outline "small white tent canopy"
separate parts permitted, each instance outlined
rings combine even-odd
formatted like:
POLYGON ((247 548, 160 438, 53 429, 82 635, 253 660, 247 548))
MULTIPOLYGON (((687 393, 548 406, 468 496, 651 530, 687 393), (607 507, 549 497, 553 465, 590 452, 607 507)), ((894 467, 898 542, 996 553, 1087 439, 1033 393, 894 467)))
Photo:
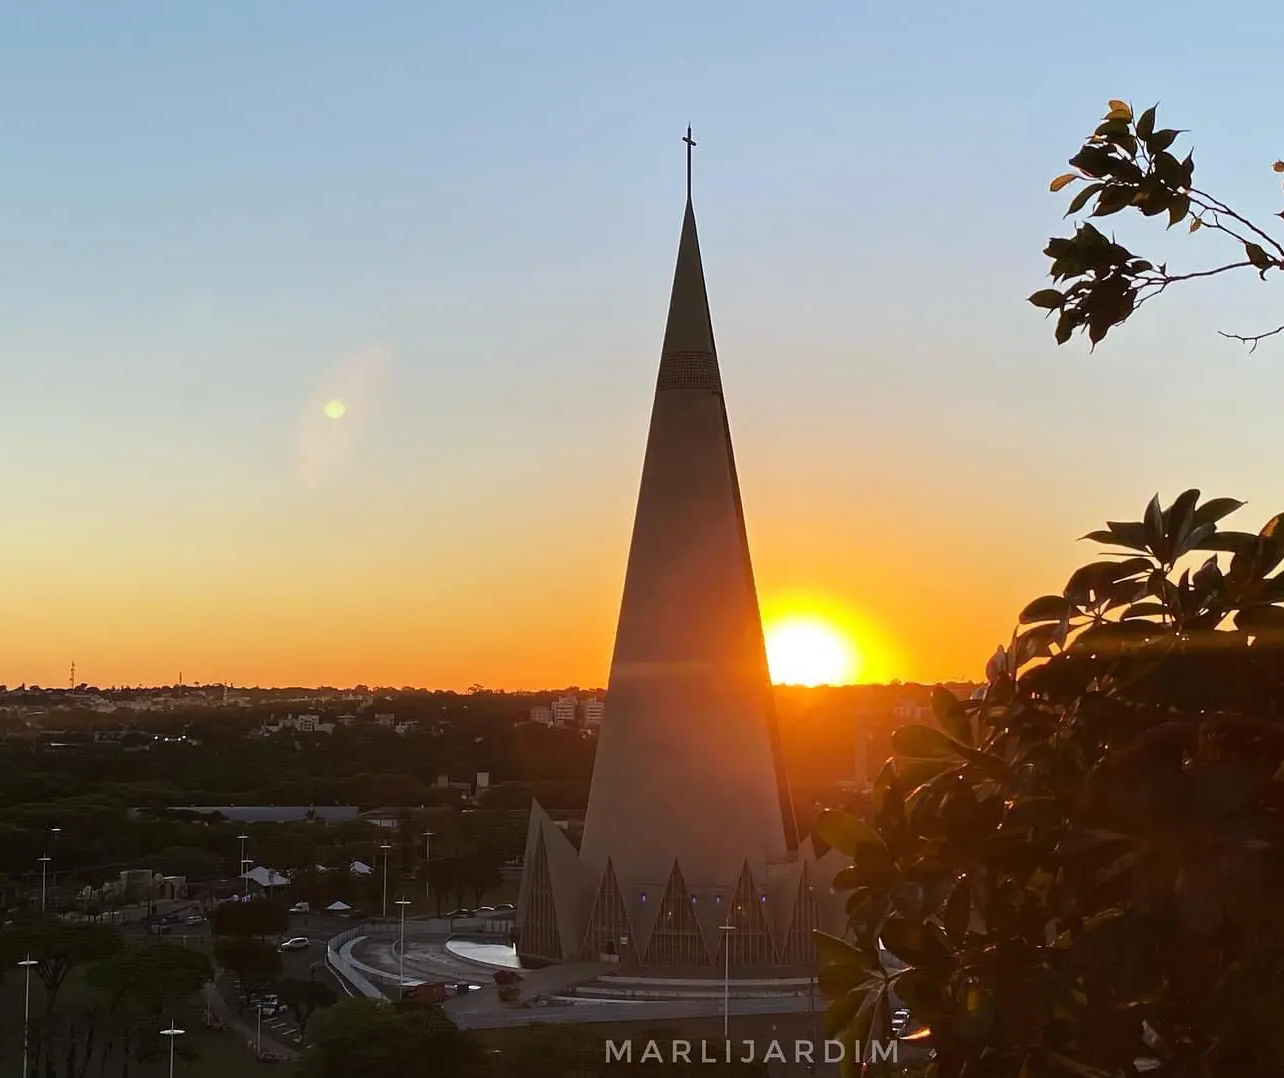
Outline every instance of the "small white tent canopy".
POLYGON ((287 877, 263 866, 258 866, 243 874, 240 878, 247 879, 265 889, 288 886, 290 882, 287 877))
POLYGON ((327 907, 326 906, 327 911, 334 912, 341 912, 348 911, 352 908, 346 903, 342 901, 336 901, 327 907))

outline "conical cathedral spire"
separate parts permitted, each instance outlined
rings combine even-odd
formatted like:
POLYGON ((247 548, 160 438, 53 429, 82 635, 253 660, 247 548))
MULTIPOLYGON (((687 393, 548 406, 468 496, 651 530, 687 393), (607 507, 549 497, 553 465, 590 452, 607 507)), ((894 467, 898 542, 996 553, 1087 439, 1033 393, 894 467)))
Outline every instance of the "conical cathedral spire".
POLYGON ((677 861, 689 886, 708 886, 736 880, 746 858, 756 874, 797 846, 797 834, 781 754, 760 618, 692 202, 688 192, 678 250, 611 671, 581 851, 586 868, 599 873, 610 856, 624 888, 665 883, 677 861))

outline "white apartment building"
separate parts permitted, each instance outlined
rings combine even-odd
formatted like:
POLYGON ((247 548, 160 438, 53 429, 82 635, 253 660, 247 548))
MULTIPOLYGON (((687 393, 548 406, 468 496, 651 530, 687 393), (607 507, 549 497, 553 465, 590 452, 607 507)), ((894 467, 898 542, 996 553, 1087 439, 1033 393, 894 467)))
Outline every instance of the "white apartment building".
POLYGON ((603 700, 596 697, 588 697, 581 702, 581 712, 583 724, 587 727, 592 728, 600 726, 603 717, 605 705, 603 700))

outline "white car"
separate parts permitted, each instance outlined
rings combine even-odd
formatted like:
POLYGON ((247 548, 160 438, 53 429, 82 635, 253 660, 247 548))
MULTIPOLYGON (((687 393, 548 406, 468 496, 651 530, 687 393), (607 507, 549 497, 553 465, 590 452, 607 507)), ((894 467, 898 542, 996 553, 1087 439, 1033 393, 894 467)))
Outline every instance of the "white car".
POLYGON ((309 938, 300 936, 283 941, 279 946, 279 950, 284 951, 306 950, 310 944, 309 938))

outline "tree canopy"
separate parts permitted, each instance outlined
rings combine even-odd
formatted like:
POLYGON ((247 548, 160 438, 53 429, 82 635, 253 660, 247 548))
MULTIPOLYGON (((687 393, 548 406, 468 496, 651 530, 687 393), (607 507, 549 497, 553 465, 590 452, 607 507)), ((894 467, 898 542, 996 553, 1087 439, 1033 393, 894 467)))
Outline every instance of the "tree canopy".
POLYGON ((476 1078, 488 1074, 491 1065, 487 1054, 476 1041, 457 1028, 439 1007, 391 1006, 365 999, 351 999, 339 1003, 317 1016, 313 1024, 311 1040, 300 1067, 300 1078, 403 1078, 415 1074, 449 1075, 453 1078, 476 1078))
POLYGON ((1085 537, 1112 550, 1072 574, 1061 592, 1037 598, 1020 613, 1019 628, 988 664, 986 689, 968 701, 938 689, 933 702, 939 726, 904 726, 893 737, 893 755, 876 780, 871 823, 831 811, 819 819, 821 837, 853 858, 834 886, 848 893, 851 938, 820 936, 828 1033, 851 1041, 886 1035, 896 1000, 908 1007, 936 1052, 936 1078, 1135 1075, 1138 1059, 1155 1061, 1163 1078, 1267 1074, 1284 1058, 1284 933, 1275 898, 1284 882, 1284 578, 1284 534, 1276 515, 1257 533, 1218 527, 1242 503, 1189 490, 1164 508, 1156 496, 1138 521, 1112 522, 1085 537))
POLYGON ((47 1009, 52 1009, 66 977, 75 967, 100 961, 116 953, 124 944, 115 929, 99 925, 67 923, 53 917, 26 921, 20 921, 0 931, 0 968, 8 970, 29 957, 37 962, 34 970, 45 988, 47 1009))
POLYGON ((234 974, 238 981, 244 1002, 248 1006, 252 995, 257 991, 266 990, 282 972, 283 966, 281 956, 276 947, 260 939, 234 936, 216 938, 214 949, 215 960, 220 966, 234 974))
MULTIPOLYGON (((1066 218, 1088 211, 1087 218, 1103 218, 1127 210, 1166 221, 1168 229, 1184 222, 1188 232, 1217 236, 1233 253, 1189 268, 1169 268, 1167 262, 1140 257, 1084 219, 1070 237, 1052 237, 1043 253, 1052 261, 1049 273, 1056 287, 1044 288, 1029 297, 1031 304, 1057 315, 1055 334, 1058 344, 1068 342, 1075 332, 1086 332, 1094 347, 1109 331, 1125 322, 1139 307, 1167 291, 1171 286, 1232 272, 1249 272, 1265 280, 1284 269, 1284 245, 1275 233, 1195 184, 1193 152, 1179 159, 1173 148, 1184 131, 1158 126, 1156 105, 1137 115, 1126 101, 1110 100, 1106 114, 1069 163, 1074 171, 1057 176, 1050 184, 1051 192, 1073 191, 1066 218)), ((1284 332, 1283 324, 1251 333, 1222 333, 1254 347, 1262 340, 1284 332)), ((1270 167, 1277 176, 1284 173, 1284 161, 1276 160, 1270 167)))

